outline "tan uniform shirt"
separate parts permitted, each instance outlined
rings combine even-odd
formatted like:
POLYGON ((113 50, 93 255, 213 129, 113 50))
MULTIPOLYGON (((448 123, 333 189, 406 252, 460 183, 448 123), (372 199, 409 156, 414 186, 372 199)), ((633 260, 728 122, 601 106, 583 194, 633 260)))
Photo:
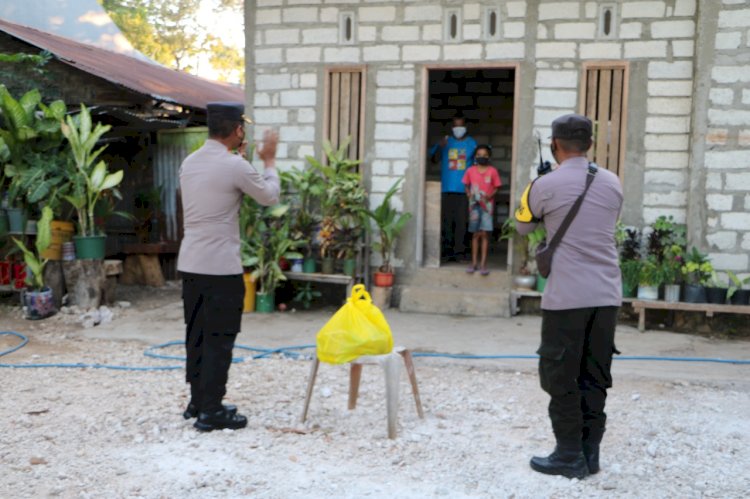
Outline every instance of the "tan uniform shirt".
MULTIPOLYGON (((622 299, 621 279, 614 233, 623 200, 623 193, 619 178, 610 171, 599 168, 578 213, 560 242, 554 254, 549 277, 542 299, 541 308, 547 310, 560 310, 607 306, 620 306, 622 299)), ((588 161, 584 156, 565 160, 556 170, 541 177, 532 186, 529 196, 529 206, 534 216, 543 219, 547 234, 547 242, 551 241, 576 199, 584 191, 588 166, 588 161)), ((536 223, 517 223, 519 234, 527 234, 535 228, 536 223)))
POLYGON ((211 275, 229 275, 242 273, 240 250, 239 213, 243 193, 253 197, 258 203, 268 206, 278 203, 280 190, 279 178, 274 168, 265 169, 263 174, 256 171, 253 166, 239 155, 230 153, 221 142, 209 139, 202 147, 184 160, 180 169, 180 184, 183 208, 184 232, 178 259, 178 271, 211 275))

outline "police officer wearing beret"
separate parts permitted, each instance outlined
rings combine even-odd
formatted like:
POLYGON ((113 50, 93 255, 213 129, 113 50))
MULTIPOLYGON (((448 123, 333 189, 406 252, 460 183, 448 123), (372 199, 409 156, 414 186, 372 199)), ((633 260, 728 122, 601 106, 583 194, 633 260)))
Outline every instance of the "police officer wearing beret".
POLYGON ((185 420, 198 417, 194 425, 200 431, 229 428, 238 429, 246 426, 248 418, 238 413, 235 406, 222 404, 236 336, 240 330, 244 288, 240 253, 239 210, 244 195, 249 195, 262 205, 273 205, 279 201, 280 184, 275 168, 275 159, 278 135, 272 132, 265 133, 262 147, 256 152, 264 164, 264 173, 259 173, 245 158, 246 146, 244 124, 252 122, 244 117, 244 105, 232 102, 216 102, 207 104, 209 137, 203 146, 184 160, 179 173, 184 225, 184 234, 178 258, 178 268, 182 276, 187 358, 186 365, 186 380, 190 385, 191 399, 184 413, 185 420))
POLYGON ((619 178, 613 173, 589 163, 586 156, 592 144, 592 122, 584 116, 570 113, 552 122, 551 151, 559 166, 553 171, 537 178, 526 190, 515 216, 519 233, 528 234, 540 221, 544 223, 548 241, 552 240, 579 196, 586 191, 579 209, 554 251, 551 267, 541 304, 543 312, 539 366, 540 386, 551 396, 548 410, 557 446, 549 457, 532 457, 530 465, 536 472, 580 478, 599 472, 599 446, 605 430, 606 415, 604 411, 607 390, 612 384, 610 368, 615 347, 614 338, 618 308, 621 303, 621 280, 614 234, 623 199, 619 178))

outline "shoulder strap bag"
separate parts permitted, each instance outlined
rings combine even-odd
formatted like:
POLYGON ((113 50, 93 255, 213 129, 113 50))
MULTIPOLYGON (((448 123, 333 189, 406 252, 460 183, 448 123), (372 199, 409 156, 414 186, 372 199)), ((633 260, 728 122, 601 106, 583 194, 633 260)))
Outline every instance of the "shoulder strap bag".
POLYGON ((555 235, 548 245, 545 239, 538 246, 535 253, 535 259, 538 271, 542 277, 547 278, 551 271, 552 260, 554 252, 573 220, 576 216, 593 180, 597 172, 598 168, 594 163, 589 163, 585 188, 583 192, 577 199, 566 216, 555 235))

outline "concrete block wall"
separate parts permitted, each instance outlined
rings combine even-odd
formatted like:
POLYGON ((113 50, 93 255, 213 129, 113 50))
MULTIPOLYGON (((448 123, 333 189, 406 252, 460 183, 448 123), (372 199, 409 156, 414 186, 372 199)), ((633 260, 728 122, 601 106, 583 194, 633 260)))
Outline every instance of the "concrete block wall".
MULTIPOLYGON (((650 223, 661 215, 672 215, 680 222, 685 222, 687 210, 689 139, 692 105, 693 69, 696 0, 677 0, 625 1, 617 3, 615 35, 610 38, 599 35, 599 2, 581 1, 540 2, 538 8, 534 126, 544 138, 550 135, 549 122, 560 114, 579 111, 579 98, 585 87, 581 69, 584 62, 604 60, 613 61, 626 60, 631 62, 629 87, 628 118, 629 125, 638 125, 639 119, 646 133, 627 137, 627 151, 637 151, 641 154, 627 154, 623 168, 625 177, 643 172, 641 220, 631 220, 631 223, 650 223), (641 68, 646 78, 639 80, 634 68, 641 68), (645 108, 643 113, 633 112, 640 106, 645 108)), ((529 177, 535 176, 535 171, 530 167, 529 177)), ((545 150, 548 160, 552 156, 545 150)))
MULTIPOLYGON (((267 125, 281 127, 280 166, 304 165, 304 155, 319 151, 323 135, 323 80, 326 66, 367 66, 367 99, 364 158, 374 205, 396 179, 406 175, 403 191, 395 203, 416 214, 423 179, 419 176, 421 147, 422 66, 426 64, 485 64, 493 61, 518 62, 520 71, 517 169, 514 187, 517 193, 534 174, 538 157, 532 132, 548 138, 550 121, 561 114, 578 111, 584 61, 627 60, 630 64, 628 115, 628 137, 624 169, 628 223, 647 224, 666 213, 685 223, 691 196, 705 196, 708 216, 705 239, 718 266, 747 271, 750 242, 747 152, 750 141, 750 100, 748 60, 748 0, 613 0, 616 9, 614 37, 602 37, 597 26, 601 2, 589 0, 525 0, 456 2, 452 0, 246 0, 255 7, 254 28, 249 28, 251 94, 257 126, 256 138, 267 125), (691 133, 694 129, 696 73, 705 70, 695 66, 697 28, 705 7, 720 10, 710 93, 709 130, 706 134, 705 177, 697 191, 692 187, 691 170, 701 158, 691 156, 691 133), (448 8, 461 8, 463 22, 460 43, 444 42, 443 20, 448 8), (494 41, 483 38, 482 15, 487 5, 500 8, 500 37, 494 41), (355 43, 339 43, 339 15, 345 12, 355 15, 355 43)), ((406 263, 413 258, 415 231, 407 231, 399 252, 406 263)), ((546 141, 543 154, 550 159, 546 141)), ((417 216, 408 227, 415 229, 417 216)))
POLYGON ((750 33, 750 2, 734 0, 716 0, 722 2, 716 25, 714 66, 705 70, 710 71, 710 84, 704 159, 706 212, 705 229, 705 242, 715 267, 721 270, 730 270, 743 276, 750 275, 750 33))

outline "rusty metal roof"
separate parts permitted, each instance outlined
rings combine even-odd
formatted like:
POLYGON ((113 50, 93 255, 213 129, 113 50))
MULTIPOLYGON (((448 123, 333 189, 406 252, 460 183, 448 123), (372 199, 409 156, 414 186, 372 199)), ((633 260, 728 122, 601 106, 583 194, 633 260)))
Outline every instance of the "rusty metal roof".
POLYGON ((240 87, 208 80, 153 63, 146 62, 135 58, 24 26, 8 22, 0 19, 0 30, 22 41, 52 53, 61 62, 141 94, 148 95, 157 100, 204 110, 208 101, 235 101, 244 102, 244 90, 240 87))

